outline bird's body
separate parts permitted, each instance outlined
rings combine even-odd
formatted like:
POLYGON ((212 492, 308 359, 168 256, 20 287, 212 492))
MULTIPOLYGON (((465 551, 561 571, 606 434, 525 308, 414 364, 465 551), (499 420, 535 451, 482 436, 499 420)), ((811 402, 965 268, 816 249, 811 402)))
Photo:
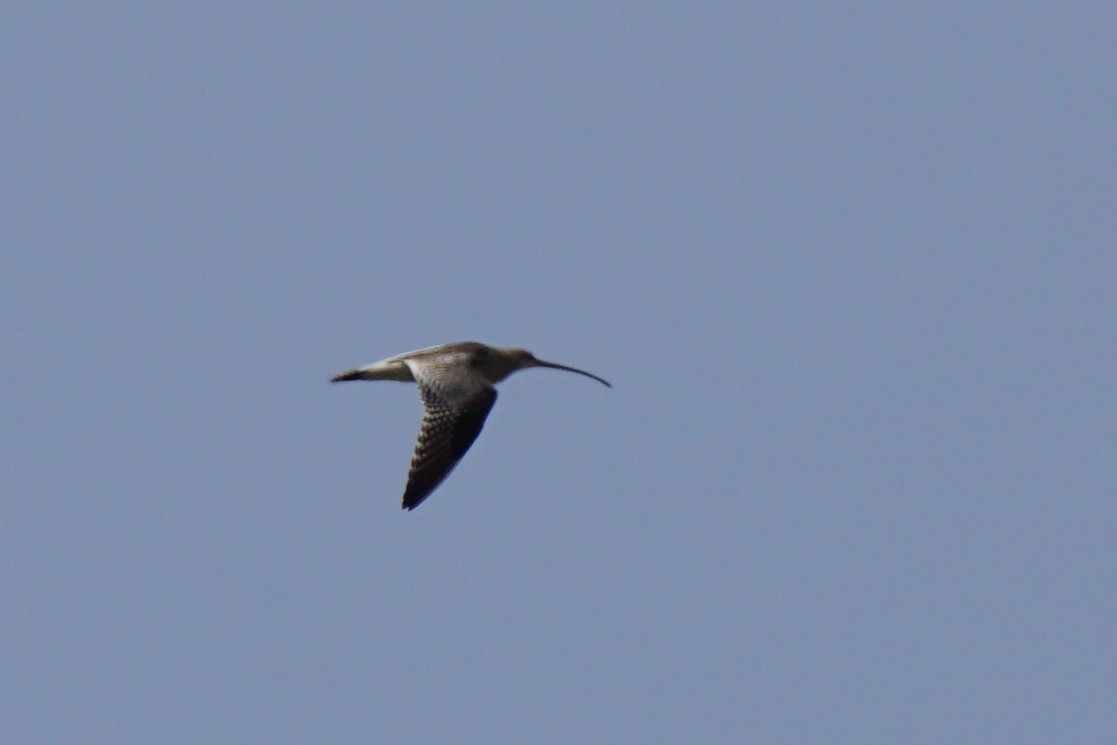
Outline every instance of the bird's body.
POLYGON ((358 380, 387 380, 414 382, 418 385, 424 413, 403 499, 403 508, 410 510, 419 505, 446 477, 468 450, 479 434, 498 394, 493 384, 503 380, 516 370, 532 367, 548 367, 581 374, 609 386, 607 381, 586 371, 537 359, 524 349, 498 348, 474 342, 456 342, 409 352, 344 372, 332 378, 331 382, 358 380))

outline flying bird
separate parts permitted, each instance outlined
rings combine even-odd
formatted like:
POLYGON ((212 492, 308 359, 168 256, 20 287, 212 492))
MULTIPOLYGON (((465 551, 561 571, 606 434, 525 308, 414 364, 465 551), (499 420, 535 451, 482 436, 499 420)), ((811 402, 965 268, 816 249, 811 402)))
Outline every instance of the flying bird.
POLYGON ((424 411, 402 501, 403 509, 412 510, 425 500, 449 474, 476 440, 497 397, 494 385, 518 370, 534 367, 554 368, 583 375, 611 387, 606 380, 584 370, 538 359, 524 349, 491 347, 477 342, 455 342, 409 352, 340 373, 331 382, 362 380, 388 380, 417 383, 424 411))

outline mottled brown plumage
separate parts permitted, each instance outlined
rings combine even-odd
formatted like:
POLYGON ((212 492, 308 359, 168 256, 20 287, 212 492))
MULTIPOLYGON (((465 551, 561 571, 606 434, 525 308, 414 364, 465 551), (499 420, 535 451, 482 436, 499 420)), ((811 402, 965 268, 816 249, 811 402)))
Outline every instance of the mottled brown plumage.
POLYGON ((376 363, 344 372, 334 377, 331 382, 358 380, 393 380, 417 383, 424 409, 424 413, 403 498, 403 509, 412 510, 429 496, 451 472, 477 438, 497 397, 493 384, 501 381, 517 370, 532 367, 547 367, 581 374, 609 386, 608 381, 582 370, 537 359, 526 350, 511 348, 496 348, 475 342, 456 342, 398 355, 376 363))

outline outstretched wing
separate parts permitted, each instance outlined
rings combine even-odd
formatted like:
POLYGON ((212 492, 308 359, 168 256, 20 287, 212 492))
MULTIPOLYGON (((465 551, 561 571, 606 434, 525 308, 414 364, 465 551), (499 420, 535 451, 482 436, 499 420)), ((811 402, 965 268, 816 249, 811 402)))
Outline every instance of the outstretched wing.
POLYGON ((428 497, 451 472, 479 435, 497 397, 496 389, 478 373, 466 365, 457 364, 447 365, 444 360, 439 362, 421 361, 407 361, 417 382, 424 409, 424 413, 402 503, 403 509, 412 510, 428 497))

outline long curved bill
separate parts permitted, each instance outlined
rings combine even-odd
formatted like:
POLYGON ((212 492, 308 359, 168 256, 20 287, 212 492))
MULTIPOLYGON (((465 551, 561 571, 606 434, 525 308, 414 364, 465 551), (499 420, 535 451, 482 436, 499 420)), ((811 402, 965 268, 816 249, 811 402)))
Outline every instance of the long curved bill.
POLYGON ((544 367, 566 371, 582 375, 597 381, 608 387, 612 387, 609 382, 598 376, 580 369, 543 360, 535 359, 533 366, 544 367))

